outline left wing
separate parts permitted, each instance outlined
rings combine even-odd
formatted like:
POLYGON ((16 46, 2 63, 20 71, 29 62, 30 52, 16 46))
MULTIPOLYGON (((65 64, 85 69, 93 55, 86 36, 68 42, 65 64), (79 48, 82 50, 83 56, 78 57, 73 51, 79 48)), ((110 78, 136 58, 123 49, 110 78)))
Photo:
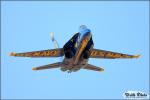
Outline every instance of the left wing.
POLYGON ((19 53, 12 53, 14 52, 10 53, 10 56, 25 57, 59 57, 64 55, 64 53, 63 48, 59 48, 57 49, 44 50, 38 51, 29 52, 19 53))
POLYGON ((82 68, 84 69, 96 71, 101 71, 99 72, 104 71, 104 69, 100 67, 97 67, 93 65, 89 64, 88 64, 84 67, 82 68))
POLYGON ((107 58, 111 59, 120 58, 137 58, 141 55, 131 55, 125 54, 114 52, 102 50, 96 49, 92 49, 90 53, 90 58, 107 58))

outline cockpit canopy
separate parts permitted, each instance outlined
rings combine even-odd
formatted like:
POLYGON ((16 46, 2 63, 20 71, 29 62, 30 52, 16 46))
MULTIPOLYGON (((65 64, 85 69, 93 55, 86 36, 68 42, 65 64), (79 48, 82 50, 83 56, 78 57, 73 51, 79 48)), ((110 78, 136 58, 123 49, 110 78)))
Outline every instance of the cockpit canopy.
POLYGON ((88 26, 84 25, 82 25, 79 27, 80 39, 82 39, 87 33, 91 33, 91 30, 86 27, 88 26))

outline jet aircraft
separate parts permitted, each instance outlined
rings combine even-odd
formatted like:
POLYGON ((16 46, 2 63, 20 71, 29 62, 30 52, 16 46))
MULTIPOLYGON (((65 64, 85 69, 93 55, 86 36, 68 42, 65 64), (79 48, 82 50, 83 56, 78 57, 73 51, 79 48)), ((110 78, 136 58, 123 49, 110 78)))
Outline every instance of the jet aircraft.
MULTIPOLYGON (((141 55, 131 55, 125 54, 109 51, 98 49, 93 48, 94 44, 92 38, 92 34, 90 30, 85 25, 81 25, 79 29, 79 32, 74 35, 62 48, 51 49, 45 50, 36 51, 20 53, 10 53, 10 56, 21 57, 30 57, 34 58, 43 57, 64 57, 63 61, 37 67, 32 68, 32 70, 39 70, 56 68, 60 68, 61 71, 67 71, 68 73, 73 72, 79 71, 80 69, 84 69, 96 71, 100 71, 98 72, 104 71, 104 69, 100 67, 99 67, 89 64, 88 63, 89 58, 101 58, 108 59, 125 58, 137 58, 141 55)), ((52 33, 52 41, 57 45, 57 43, 52 33)), ((54 47, 58 47, 59 46, 56 46, 54 47)))

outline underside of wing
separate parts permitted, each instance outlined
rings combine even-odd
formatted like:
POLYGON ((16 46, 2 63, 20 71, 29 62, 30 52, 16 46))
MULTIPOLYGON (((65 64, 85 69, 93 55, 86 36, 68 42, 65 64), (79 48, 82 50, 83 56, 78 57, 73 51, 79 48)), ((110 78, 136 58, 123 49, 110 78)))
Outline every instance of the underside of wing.
POLYGON ((62 62, 57 62, 59 63, 56 63, 45 65, 37 67, 32 68, 32 70, 41 70, 54 68, 59 68, 61 63, 62 62))
POLYGON ((96 71, 101 71, 99 72, 104 71, 104 69, 100 67, 97 67, 93 65, 89 64, 87 64, 84 68, 84 69, 96 71))
POLYGON ((137 58, 141 55, 131 55, 125 54, 114 52, 102 50, 96 49, 92 49, 90 53, 90 58, 106 58, 110 59, 121 58, 137 58))
POLYGON ((59 57, 64 55, 64 53, 63 48, 59 48, 57 49, 44 50, 38 51, 27 52, 21 53, 12 53, 14 52, 10 53, 10 56, 23 57, 59 57))

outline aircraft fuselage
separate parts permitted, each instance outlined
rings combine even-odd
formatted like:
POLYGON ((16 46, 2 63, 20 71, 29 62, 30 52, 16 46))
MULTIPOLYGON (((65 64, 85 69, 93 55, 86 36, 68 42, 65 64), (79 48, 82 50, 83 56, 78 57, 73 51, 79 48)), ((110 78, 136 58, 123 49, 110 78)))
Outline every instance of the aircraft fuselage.
POLYGON ((68 72, 77 71, 84 67, 85 65, 86 67, 89 58, 87 59, 83 58, 82 53, 83 55, 83 52, 89 41, 91 37, 91 33, 85 33, 81 38, 79 43, 76 49, 77 49, 74 56, 71 58, 67 58, 65 57, 61 65, 61 70, 63 71, 67 71, 68 69, 68 72))

